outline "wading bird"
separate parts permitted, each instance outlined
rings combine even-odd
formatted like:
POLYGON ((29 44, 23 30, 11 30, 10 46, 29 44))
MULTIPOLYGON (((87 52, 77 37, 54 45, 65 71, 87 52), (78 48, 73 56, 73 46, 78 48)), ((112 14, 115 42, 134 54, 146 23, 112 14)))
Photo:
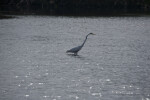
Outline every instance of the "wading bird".
POLYGON ((91 35, 96 35, 92 33, 89 33, 86 37, 83 43, 79 46, 78 46, 66 51, 66 53, 74 53, 72 54, 77 55, 80 50, 81 50, 84 45, 86 41, 88 36, 91 35))

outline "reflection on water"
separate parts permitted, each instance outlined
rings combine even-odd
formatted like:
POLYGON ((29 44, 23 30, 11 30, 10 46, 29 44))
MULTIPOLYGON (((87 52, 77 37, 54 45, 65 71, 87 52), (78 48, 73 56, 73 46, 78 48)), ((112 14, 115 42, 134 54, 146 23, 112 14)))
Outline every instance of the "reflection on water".
POLYGON ((0 69, 0 99, 5 100, 25 100, 29 99, 34 100, 44 99, 49 100, 121 100, 150 100, 150 78, 149 74, 150 56, 150 28, 149 30, 150 22, 150 17, 61 17, 39 16, 16 16, 19 18, 0 20, 0 69), (89 37, 85 45, 78 55, 66 54, 66 50, 72 46, 82 43, 85 37, 90 32, 96 33, 96 37, 89 37))
POLYGON ((68 54, 67 55, 73 58, 78 58, 82 60, 85 60, 85 57, 81 55, 68 54))

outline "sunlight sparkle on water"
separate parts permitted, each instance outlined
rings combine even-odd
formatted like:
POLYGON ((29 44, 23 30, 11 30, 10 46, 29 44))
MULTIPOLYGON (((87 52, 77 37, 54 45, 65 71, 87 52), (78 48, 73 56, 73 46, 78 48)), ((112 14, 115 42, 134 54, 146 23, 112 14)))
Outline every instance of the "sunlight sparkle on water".
POLYGON ((29 97, 29 95, 25 95, 25 97, 29 97))
POLYGON ((34 84, 32 83, 31 83, 27 86, 32 86, 34 84))
POLYGON ((50 96, 45 96, 47 95, 43 96, 44 98, 48 98, 50 96))
POLYGON ((74 95, 69 95, 70 98, 75 98, 76 100, 80 98, 79 97, 74 95))
POLYGON ((43 85, 45 83, 38 83, 39 85, 43 85))
POLYGON ((90 95, 96 96, 100 96, 101 97, 102 96, 101 93, 93 93, 90 95))

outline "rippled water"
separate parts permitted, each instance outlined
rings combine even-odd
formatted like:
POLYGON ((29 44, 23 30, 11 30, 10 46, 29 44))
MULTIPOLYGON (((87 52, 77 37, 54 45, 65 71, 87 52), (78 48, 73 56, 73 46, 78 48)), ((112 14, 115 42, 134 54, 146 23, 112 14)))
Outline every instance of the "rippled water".
POLYGON ((0 20, 0 100, 150 100, 150 51, 150 17, 61 17, 39 16, 17 16, 17 18, 0 20), (89 36, 85 45, 81 51, 80 51, 78 56, 69 55, 64 52, 69 49, 82 43, 86 35, 91 32, 97 34, 94 36, 89 36))

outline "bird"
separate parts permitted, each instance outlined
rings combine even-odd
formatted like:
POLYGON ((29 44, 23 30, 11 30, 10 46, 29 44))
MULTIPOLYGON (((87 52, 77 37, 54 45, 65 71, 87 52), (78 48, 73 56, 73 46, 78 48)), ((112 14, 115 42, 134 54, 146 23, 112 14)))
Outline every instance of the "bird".
POLYGON ((72 54, 77 55, 80 50, 81 50, 84 45, 86 41, 88 36, 91 35, 96 35, 93 33, 88 33, 90 34, 86 35, 86 37, 83 43, 79 46, 78 46, 66 51, 66 53, 74 53, 72 54))

